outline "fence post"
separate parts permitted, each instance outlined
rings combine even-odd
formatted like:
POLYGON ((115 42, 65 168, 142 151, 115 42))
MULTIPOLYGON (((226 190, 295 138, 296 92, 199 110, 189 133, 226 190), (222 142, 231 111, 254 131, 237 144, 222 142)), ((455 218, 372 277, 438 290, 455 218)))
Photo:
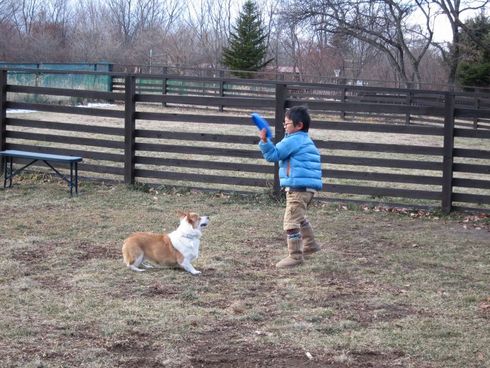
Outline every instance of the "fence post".
MULTIPOLYGON (((162 72, 162 95, 165 96, 167 95, 167 85, 168 79, 167 75, 168 73, 168 69, 167 67, 163 67, 162 72)), ((162 102, 162 106, 165 107, 167 106, 166 102, 162 102)))
MULTIPOLYGON (((277 83, 276 86, 275 97, 276 101, 275 112, 275 136, 274 141, 276 143, 283 139, 284 135, 284 128, 283 124, 285 117, 285 109, 287 105, 287 85, 285 84, 277 83)), ((274 168, 274 173, 273 196, 279 198, 281 194, 281 190, 278 171, 279 167, 278 163, 275 163, 274 168)))
MULTIPOLYGON (((413 92, 409 90, 408 92, 407 90, 406 100, 406 104, 410 110, 412 104, 413 96, 413 92)), ((411 116, 410 112, 407 112, 406 115, 405 125, 410 125, 411 120, 411 116)))
MULTIPOLYGON (((6 94, 7 86, 7 70, 3 68, 0 72, 0 151, 6 150, 6 119, 7 97, 7 92, 6 94)), ((4 160, 0 160, 0 173, 3 173, 4 169, 4 160)))
POLYGON ((6 150, 6 118, 7 96, 7 92, 6 94, 7 86, 7 70, 3 68, 0 72, 0 150, 6 150))
MULTIPOLYGON (((341 90, 340 102, 343 104, 345 104, 346 100, 346 92, 347 88, 345 87, 344 86, 341 90)), ((345 120, 346 115, 345 110, 342 109, 340 112, 340 118, 343 120, 345 120)))
MULTIPOLYGON (((476 110, 479 110, 480 108, 480 99, 478 93, 479 93, 479 89, 477 89, 474 94, 475 96, 474 106, 476 110)), ((473 127, 475 130, 478 129, 479 121, 478 117, 476 115, 473 120, 473 127)))
POLYGON ((454 138, 455 106, 455 96, 453 92, 447 92, 445 95, 445 107, 444 130, 443 155, 442 192, 442 201, 441 205, 443 213, 448 214, 452 208, 452 199, 453 189, 452 185, 453 181, 453 164, 454 158, 453 154, 454 148, 454 138))
MULTIPOLYGON (((220 97, 224 97, 225 93, 224 86, 225 82, 224 77, 225 77, 224 70, 220 70, 219 73, 220 80, 219 83, 219 95, 220 97)), ((224 106, 222 105, 219 106, 219 111, 222 112, 224 111, 224 106)))
POLYGON ((124 180, 125 184, 134 184, 135 154, 135 112, 136 108, 135 97, 136 77, 133 75, 126 75, 125 80, 125 148, 124 171, 124 180))
MULTIPOLYGON (((107 91, 113 93, 114 91, 114 76, 112 75, 113 69, 113 64, 106 64, 108 65, 107 76, 107 91)), ((110 99, 107 101, 109 104, 113 104, 115 101, 114 99, 110 99)))

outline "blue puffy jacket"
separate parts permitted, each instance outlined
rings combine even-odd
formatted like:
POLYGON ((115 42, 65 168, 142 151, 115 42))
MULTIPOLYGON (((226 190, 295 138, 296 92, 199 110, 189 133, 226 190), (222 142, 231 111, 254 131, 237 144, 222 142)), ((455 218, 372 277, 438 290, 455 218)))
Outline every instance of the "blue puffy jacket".
POLYGON ((266 142, 259 141, 259 147, 265 159, 270 162, 275 162, 279 161, 279 174, 281 187, 300 188, 311 188, 317 190, 322 190, 322 175, 320 155, 319 151, 307 133, 303 131, 300 131, 287 135, 275 146, 270 140, 266 142))

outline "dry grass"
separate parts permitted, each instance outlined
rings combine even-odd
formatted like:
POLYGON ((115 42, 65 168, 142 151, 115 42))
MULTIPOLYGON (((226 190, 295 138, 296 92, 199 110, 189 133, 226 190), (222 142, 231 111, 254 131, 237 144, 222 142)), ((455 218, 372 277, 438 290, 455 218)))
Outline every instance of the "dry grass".
POLYGON ((46 178, 24 177, 16 178, 14 188, 0 191, 0 281, 1 289, 0 350, 2 367, 125 367, 135 365, 147 367, 434 367, 484 367, 490 365, 490 280, 489 217, 439 216, 433 213, 398 213, 369 209, 363 210, 316 203, 310 210, 310 219, 325 250, 308 258, 302 267, 288 271, 278 271, 272 265, 286 253, 281 226, 283 205, 264 196, 244 197, 142 188, 137 189, 81 183, 80 197, 69 199, 65 186, 46 178), (139 274, 124 268, 120 254, 121 241, 133 231, 170 231, 177 225, 176 210, 189 208, 210 215, 211 222, 202 239, 202 254, 195 266, 204 272, 197 278, 177 269, 165 269, 139 274))

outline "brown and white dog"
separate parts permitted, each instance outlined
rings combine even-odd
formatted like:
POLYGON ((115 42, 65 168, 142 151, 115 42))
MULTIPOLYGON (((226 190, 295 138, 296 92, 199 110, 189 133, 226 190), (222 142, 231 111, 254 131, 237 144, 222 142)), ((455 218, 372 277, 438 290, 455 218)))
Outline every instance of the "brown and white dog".
POLYGON ((146 232, 139 232, 131 234, 124 242, 122 248, 123 259, 126 265, 132 270, 140 272, 147 268, 153 268, 153 264, 160 265, 179 265, 185 270, 194 275, 202 273, 192 266, 191 262, 198 258, 199 253, 201 230, 208 225, 209 220, 208 216, 201 216, 192 212, 180 213, 180 225, 176 230, 168 234, 161 234, 146 232))

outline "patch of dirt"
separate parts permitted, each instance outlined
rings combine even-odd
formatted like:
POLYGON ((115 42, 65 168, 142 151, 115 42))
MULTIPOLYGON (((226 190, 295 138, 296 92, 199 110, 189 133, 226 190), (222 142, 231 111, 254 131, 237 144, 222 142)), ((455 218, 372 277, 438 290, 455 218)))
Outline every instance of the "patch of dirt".
POLYGON ((318 273, 316 277, 317 284, 323 288, 322 292, 310 293, 304 301, 305 305, 310 305, 316 307, 329 307, 341 302, 343 303, 347 300, 354 299, 358 299, 362 296, 376 294, 382 287, 351 276, 347 273, 339 273, 327 271, 323 271, 318 273))
POLYGON ((46 244, 36 244, 36 249, 26 248, 19 248, 11 252, 11 258, 22 263, 27 266, 34 266, 38 264, 51 255, 52 255, 55 247, 55 245, 51 243, 46 244))
POLYGON ((147 289, 142 293, 144 296, 155 297, 168 296, 172 296, 181 294, 182 290, 178 287, 175 285, 163 283, 159 281, 155 281, 153 284, 149 285, 147 289))
POLYGON ((65 279, 64 275, 44 275, 42 276, 38 276, 34 278, 43 288, 48 289, 55 292, 60 295, 64 295, 70 293, 74 287, 68 283, 65 279))
POLYGON ((79 264, 80 261, 85 261, 93 259, 117 259, 121 257, 120 249, 112 245, 100 245, 85 241, 74 241, 68 242, 63 241, 59 242, 37 243, 29 248, 21 248, 17 249, 11 253, 12 260, 13 259, 20 262, 33 273, 45 264, 45 260, 51 257, 56 257, 56 249, 67 249, 71 248, 75 250, 76 254, 70 260, 79 264))
POLYGON ((137 355, 137 352, 141 350, 150 349, 151 345, 150 343, 152 340, 148 334, 137 331, 133 331, 132 334, 128 334, 123 337, 113 340, 107 340, 104 344, 104 348, 108 351, 123 355, 137 355))
POLYGON ((112 244, 106 245, 106 246, 94 244, 94 243, 83 240, 72 244, 72 247, 78 251, 79 253, 77 257, 78 260, 83 261, 94 259, 119 259, 121 256, 121 252, 120 247, 117 247, 112 244))
POLYGON ((410 315, 417 314, 417 310, 413 307, 407 305, 397 304, 385 304, 381 305, 357 303, 353 303, 349 304, 343 304, 344 316, 340 316, 343 319, 347 318, 364 325, 368 325, 375 322, 389 322, 401 319, 410 315))
POLYGON ((114 366, 123 368, 131 366, 135 366, 153 368, 165 367, 164 363, 160 361, 157 357, 161 352, 161 348, 154 343, 160 339, 150 333, 148 333, 138 330, 137 326, 125 332, 125 334, 104 339, 98 339, 95 343, 113 358, 114 366))
POLYGON ((264 338, 264 334, 260 334, 259 331, 251 331, 237 325, 223 325, 200 335, 193 343, 194 347, 191 352, 191 363, 193 367, 234 368, 267 367, 288 368, 292 367, 303 368, 311 367, 348 368, 390 368, 396 366, 398 361, 403 357, 403 353, 386 353, 370 351, 350 352, 345 355, 322 351, 306 351, 297 346, 279 346, 268 343, 264 338))

